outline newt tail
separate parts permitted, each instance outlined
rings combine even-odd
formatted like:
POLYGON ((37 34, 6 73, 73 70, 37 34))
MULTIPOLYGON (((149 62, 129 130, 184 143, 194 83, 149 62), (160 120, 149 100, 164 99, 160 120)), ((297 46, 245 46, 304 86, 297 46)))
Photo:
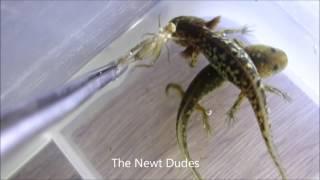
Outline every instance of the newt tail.
MULTIPOLYGON (((227 38, 220 34, 214 33, 207 27, 198 23, 193 23, 193 17, 183 16, 173 18, 170 22, 176 25, 176 30, 172 35, 176 43, 186 46, 196 47, 208 60, 211 65, 221 77, 229 81, 238 87, 241 91, 248 99, 255 113, 260 129, 263 138, 274 163, 277 167, 282 178, 286 180, 284 170, 281 166, 276 154, 273 144, 271 134, 266 100, 265 89, 260 76, 252 60, 242 47, 232 40, 227 38)), ((183 122, 181 117, 177 122, 177 136, 180 148, 182 149, 186 145, 180 143, 186 140, 186 136, 180 132, 186 132, 186 126, 187 122, 183 122)), ((200 178, 200 174, 193 174, 198 178, 200 178)), ((186 157, 189 161, 190 157, 187 153, 186 157)))

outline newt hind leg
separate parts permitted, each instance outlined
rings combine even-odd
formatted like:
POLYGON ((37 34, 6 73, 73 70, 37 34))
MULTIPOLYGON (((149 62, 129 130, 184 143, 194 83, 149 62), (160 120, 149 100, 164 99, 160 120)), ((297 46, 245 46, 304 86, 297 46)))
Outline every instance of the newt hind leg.
MULTIPOLYGON (((211 115, 212 111, 210 110, 208 110, 197 102, 194 108, 196 110, 202 115, 203 126, 209 135, 210 134, 212 133, 212 129, 209 122, 209 116, 211 115)), ((185 93, 181 86, 178 84, 173 83, 169 83, 166 87, 165 91, 167 96, 169 93, 170 89, 172 89, 176 90, 181 98, 185 95, 185 93)))
POLYGON ((264 84, 264 87, 266 91, 273 93, 281 97, 288 102, 291 102, 292 100, 292 99, 288 94, 273 86, 264 84))
POLYGON ((236 100, 232 106, 227 112, 227 117, 226 121, 229 127, 233 126, 236 121, 236 119, 235 115, 238 110, 239 110, 240 106, 240 105, 243 101, 245 97, 245 94, 244 93, 240 93, 238 96, 237 100, 236 100))
MULTIPOLYGON (((228 126, 232 126, 236 121, 236 119, 235 115, 239 109, 240 108, 240 104, 242 103, 244 98, 246 97, 244 93, 240 93, 237 99, 232 106, 227 112, 227 118, 226 123, 227 121, 228 126)), ((266 91, 273 93, 281 97, 288 102, 291 102, 292 100, 292 98, 286 93, 282 91, 277 88, 270 85, 266 85, 265 83, 264 87, 266 91)))
POLYGON ((212 129, 209 122, 209 117, 212 113, 212 111, 210 110, 205 109, 205 108, 198 103, 197 103, 195 107, 196 110, 202 114, 202 116, 203 126, 209 136, 210 135, 212 134, 212 129))

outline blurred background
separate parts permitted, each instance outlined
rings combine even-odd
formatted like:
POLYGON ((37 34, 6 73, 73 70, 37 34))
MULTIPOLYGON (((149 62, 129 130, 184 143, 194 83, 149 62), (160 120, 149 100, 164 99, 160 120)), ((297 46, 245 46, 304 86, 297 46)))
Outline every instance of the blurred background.
MULTIPOLYGON (((158 31, 158 18, 160 14, 162 26, 173 17, 181 15, 191 15, 209 19, 218 15, 222 16, 221 27, 230 27, 247 25, 254 31, 246 37, 250 43, 262 43, 283 49, 288 54, 289 65, 281 75, 270 79, 269 83, 281 87, 293 97, 293 103, 286 103, 276 96, 272 96, 270 100, 271 117, 274 122, 274 137, 290 178, 313 178, 319 175, 319 67, 319 1, 226 1, 146 1, 1 1, 1 112, 7 109, 11 109, 28 100, 58 87, 90 70, 104 65, 122 55, 141 40, 144 33, 158 31)), ((143 158, 149 160, 171 158, 180 159, 175 139, 175 118, 180 98, 169 98, 164 95, 164 89, 167 83, 176 82, 186 86, 206 63, 203 57, 198 68, 190 69, 187 64, 178 54, 182 49, 170 43, 170 63, 168 63, 165 49, 154 68, 130 71, 130 77, 124 77, 110 87, 105 88, 77 110, 66 117, 63 121, 29 142, 12 156, 1 159, 1 178, 55 179, 78 178, 159 178, 163 179, 182 178, 191 178, 191 173, 186 169, 165 168, 161 169, 122 169, 113 168, 111 158, 119 157, 123 159, 143 158), (104 92, 110 92, 107 97, 104 92)), ((199 120, 190 130, 190 147, 195 159, 201 159, 200 172, 207 178, 273 178, 278 176, 261 140, 253 116, 247 102, 239 114, 239 123, 230 130, 223 125, 224 113, 239 92, 229 84, 202 102, 207 106, 214 109, 213 121, 217 130, 215 135, 208 140, 199 126, 199 120)), ((201 118, 195 115, 194 119, 201 118)))

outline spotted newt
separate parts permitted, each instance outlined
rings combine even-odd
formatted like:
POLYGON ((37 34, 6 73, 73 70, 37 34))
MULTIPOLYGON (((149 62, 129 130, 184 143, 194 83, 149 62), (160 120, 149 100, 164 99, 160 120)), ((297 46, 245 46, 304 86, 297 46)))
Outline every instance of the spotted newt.
MULTIPOLYGON (((191 48, 203 54, 208 60, 212 69, 211 73, 216 73, 223 81, 226 80, 237 86, 241 90, 240 97, 247 97, 254 111, 257 118, 261 133, 267 147, 268 151, 271 156, 273 161, 277 167, 282 178, 286 179, 285 173, 276 154, 272 140, 265 92, 268 89, 261 80, 259 73, 252 59, 241 45, 232 39, 226 37, 222 34, 217 33, 213 33, 211 29, 205 24, 201 23, 198 18, 187 16, 181 16, 173 19, 169 22, 176 26, 176 29, 172 36, 175 42, 187 48, 191 48)), ((177 120, 176 128, 178 143, 181 150, 185 155, 187 160, 190 160, 189 152, 187 151, 186 136, 186 131, 188 120, 188 118, 182 118, 180 112, 185 110, 181 109, 179 113, 177 120)), ((193 173, 196 178, 201 179, 200 174, 193 168, 193 173)))

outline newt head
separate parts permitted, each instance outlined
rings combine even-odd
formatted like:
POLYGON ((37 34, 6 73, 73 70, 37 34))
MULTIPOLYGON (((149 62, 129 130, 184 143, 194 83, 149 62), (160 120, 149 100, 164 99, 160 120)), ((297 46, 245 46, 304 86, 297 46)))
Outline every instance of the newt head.
POLYGON ((200 18, 191 16, 179 16, 170 20, 169 23, 171 23, 175 25, 176 29, 174 33, 172 33, 173 41, 178 44, 184 47, 188 47, 188 46, 192 45, 191 39, 190 36, 192 34, 197 34, 196 29, 193 28, 196 27, 206 27, 206 21, 200 18))
POLYGON ((257 69, 261 77, 265 78, 278 73, 280 72, 287 66, 288 60, 286 53, 283 50, 269 46, 265 45, 253 45, 251 46, 245 47, 246 52, 249 54, 257 69))

